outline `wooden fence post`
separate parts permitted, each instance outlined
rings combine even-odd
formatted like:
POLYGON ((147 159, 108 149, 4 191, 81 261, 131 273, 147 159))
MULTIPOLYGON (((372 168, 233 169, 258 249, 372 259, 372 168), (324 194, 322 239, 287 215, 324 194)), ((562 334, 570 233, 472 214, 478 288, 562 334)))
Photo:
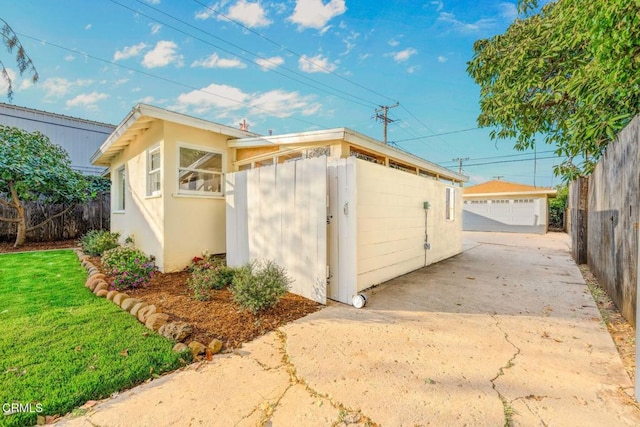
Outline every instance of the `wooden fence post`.
POLYGON ((579 177, 572 185, 571 233, 572 243, 572 255, 576 264, 587 264, 587 259, 588 222, 588 202, 589 182, 587 177, 579 177))

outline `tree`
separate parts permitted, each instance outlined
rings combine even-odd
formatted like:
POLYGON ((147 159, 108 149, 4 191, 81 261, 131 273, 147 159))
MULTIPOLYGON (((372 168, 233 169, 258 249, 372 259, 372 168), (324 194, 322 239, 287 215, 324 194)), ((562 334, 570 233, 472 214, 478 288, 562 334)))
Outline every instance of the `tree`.
POLYGON ((468 63, 467 71, 480 86, 480 115, 477 122, 483 127, 496 127, 491 133, 492 139, 515 138, 515 148, 521 150, 533 148, 540 137, 546 144, 557 144, 556 154, 567 158, 553 171, 567 180, 590 173, 609 142, 640 112, 640 0, 558 0, 539 8, 537 0, 519 0, 520 15, 504 33, 475 43, 473 59, 468 63))
POLYGON ((97 193, 105 188, 104 179, 94 178, 88 179, 79 173, 71 169, 69 156, 64 149, 51 143, 48 137, 39 132, 30 133, 15 127, 0 126, 0 204, 16 210, 16 217, 0 217, 0 221, 8 222, 17 224, 15 247, 24 244, 26 232, 42 226, 72 209, 76 204, 95 197, 97 193), (41 201, 47 203, 56 203, 69 204, 60 212, 38 224, 29 227, 26 221, 24 201, 41 201))
MULTIPOLYGON (((28 56, 17 35, 9 25, 9 24, 1 18, 0 19, 2 26, 0 33, 3 43, 6 47, 9 53, 13 53, 14 49, 16 51, 16 55, 15 59, 21 76, 27 71, 31 73, 31 79, 34 84, 40 79, 38 73, 30 57, 28 56)), ((10 102, 13 97, 13 89, 12 80, 6 67, 3 61, 0 59, 0 73, 2 77, 7 83, 7 96, 10 102)))

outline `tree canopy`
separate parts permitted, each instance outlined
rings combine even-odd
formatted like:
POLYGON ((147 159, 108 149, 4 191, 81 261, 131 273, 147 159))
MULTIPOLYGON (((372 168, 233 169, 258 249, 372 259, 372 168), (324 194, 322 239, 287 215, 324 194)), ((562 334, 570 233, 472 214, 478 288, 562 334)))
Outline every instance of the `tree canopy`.
MULTIPOLYGON (((68 210, 76 204, 94 197, 105 188, 105 179, 93 177, 89 179, 72 169, 70 159, 64 149, 50 142, 48 137, 39 132, 31 133, 15 127, 0 126, 0 204, 16 210, 16 217, 0 217, 0 221, 17 223, 16 247, 24 243, 26 231, 40 226, 54 218, 49 218, 44 222, 27 228, 23 202, 28 201, 40 201, 48 203, 60 203, 69 205, 68 210)), ((65 210, 55 216, 64 214, 65 210)))
MULTIPOLYGON (((2 41, 9 53, 13 53, 15 49, 15 59, 19 73, 21 76, 28 71, 31 75, 31 79, 34 84, 38 81, 39 77, 38 73, 31 59, 26 52, 17 35, 7 22, 0 17, 0 24, 2 25, 0 29, 0 36, 2 36, 2 41)), ((13 97, 13 81, 4 63, 0 58, 0 74, 7 84, 7 96, 10 102, 13 97)))
POLYGON ((521 0, 519 4, 520 15, 503 34, 477 41, 474 46, 474 56, 468 64, 467 72, 480 86, 480 115, 477 122, 483 127, 496 127, 491 133, 493 139, 515 138, 515 149, 524 150, 533 148, 538 140, 557 145, 556 155, 567 158, 553 171, 568 180, 590 173, 609 142, 640 112, 640 0, 558 0, 538 8, 538 0, 521 0))

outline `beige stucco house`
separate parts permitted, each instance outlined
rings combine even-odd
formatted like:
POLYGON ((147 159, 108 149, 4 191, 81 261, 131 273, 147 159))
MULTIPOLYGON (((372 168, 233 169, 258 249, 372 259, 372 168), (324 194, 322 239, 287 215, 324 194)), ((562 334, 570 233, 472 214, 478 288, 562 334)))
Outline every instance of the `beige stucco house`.
MULTIPOLYGON (((111 228, 125 238, 130 236, 141 250, 155 257, 157 266, 164 272, 181 270, 205 250, 212 254, 228 252, 230 239, 233 252, 239 239, 236 229, 245 229, 245 240, 259 234, 255 218, 235 217, 231 228, 226 217, 235 210, 240 181, 262 174, 263 179, 269 174, 306 167, 314 159, 326 158, 323 169, 357 177, 351 181, 348 201, 338 207, 338 193, 332 190, 331 171, 314 179, 307 179, 307 185, 323 181, 326 194, 319 205, 323 211, 314 213, 322 224, 314 234, 328 236, 327 260, 338 257, 336 242, 349 232, 353 236, 353 272, 348 279, 357 282, 356 291, 458 253, 462 250, 462 185, 466 177, 346 128, 264 136, 139 103, 124 119, 91 159, 94 165, 109 167, 112 181, 112 203, 111 228), (331 212, 345 216, 341 230, 330 223, 331 212)), ((274 205, 254 193, 246 197, 257 211, 274 205)), ((246 250, 243 256, 270 257, 267 253, 246 250)), ((268 247, 284 246, 283 241, 274 240, 268 247)), ((240 259, 235 252, 230 258, 240 259)))

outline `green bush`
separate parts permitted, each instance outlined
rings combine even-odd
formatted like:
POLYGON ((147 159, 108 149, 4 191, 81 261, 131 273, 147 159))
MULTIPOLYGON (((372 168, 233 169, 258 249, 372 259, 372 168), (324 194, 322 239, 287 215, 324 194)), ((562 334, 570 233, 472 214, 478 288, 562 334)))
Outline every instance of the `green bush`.
POLYGON ((106 251, 102 258, 102 263, 106 273, 114 277, 113 288, 119 290, 142 287, 147 286, 157 269, 154 262, 150 259, 140 250, 129 246, 122 246, 106 251))
POLYGON ((222 265, 217 266, 206 264, 198 265, 192 267, 190 276, 187 281, 187 285, 193 294, 193 298, 197 300, 203 301, 211 299, 208 291, 212 289, 219 290, 231 284, 233 277, 235 273, 235 269, 222 265))
POLYGON ((106 251, 119 246, 118 240, 120 236, 119 233, 114 233, 104 230, 91 230, 81 237, 80 242, 83 251, 87 254, 93 256, 101 256, 106 251))
POLYGON ((254 261, 243 266, 235 271, 233 276, 231 290, 234 295, 234 299, 245 309, 255 314, 259 312, 273 307, 279 300, 289 289, 292 280, 286 275, 286 270, 272 261, 268 260, 260 263, 254 261))

